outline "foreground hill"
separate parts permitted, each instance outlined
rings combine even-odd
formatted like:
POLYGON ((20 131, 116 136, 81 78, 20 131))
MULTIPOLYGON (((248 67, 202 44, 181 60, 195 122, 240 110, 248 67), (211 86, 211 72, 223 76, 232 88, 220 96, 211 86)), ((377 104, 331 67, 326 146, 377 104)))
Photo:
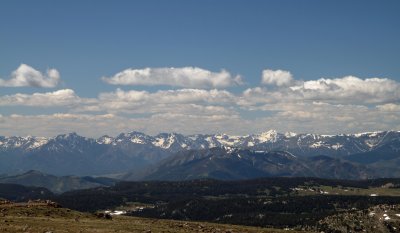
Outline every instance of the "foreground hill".
POLYGON ((107 178, 80 177, 72 176, 64 176, 60 177, 43 173, 38 171, 32 171, 27 172, 23 174, 11 176, 6 176, 0 177, 0 183, 5 183, 18 184, 26 186, 41 187, 46 188, 55 193, 60 193, 72 190, 84 189, 97 187, 102 186, 110 186, 115 184, 115 180, 107 178))
MULTIPOLYGON (((216 233, 255 232, 261 233, 284 232, 288 231, 283 229, 260 228, 236 225, 220 224, 204 222, 170 220, 121 216, 112 216, 111 219, 103 218, 98 215, 80 212, 44 203, 4 203, 0 201, 0 231, 13 233, 22 232, 38 233, 49 232, 68 232, 72 233, 91 232, 105 233, 112 232, 119 232, 123 233, 132 232, 151 232, 155 233, 160 232, 166 233, 171 232, 212 232, 216 233)), ((333 232, 337 233, 358 232, 390 233, 397 232, 400 228, 400 205, 377 205, 361 211, 347 211, 329 216, 318 221, 316 225, 305 225, 303 230, 296 231, 291 228, 290 232, 333 232)))
POLYGON ((30 199, 48 199, 53 197, 54 196, 52 192, 45 188, 39 187, 28 187, 16 184, 0 184, 0 198, 2 198, 15 201, 27 201, 30 199))
POLYGON ((15 136, 9 137, 0 136, 0 173, 19 173, 31 170, 38 170, 48 174, 63 175, 72 174, 82 176, 92 175, 117 174, 138 170, 156 163, 180 151, 208 149, 219 147, 245 149, 268 152, 275 151, 286 151, 298 157, 310 157, 322 155, 338 158, 350 158, 356 162, 372 161, 379 167, 392 164, 392 160, 400 158, 400 132, 392 131, 375 132, 355 134, 325 135, 311 134, 281 133, 271 130, 263 133, 243 136, 234 136, 222 134, 191 135, 187 136, 175 133, 162 133, 155 136, 151 136, 138 132, 122 133, 115 137, 105 136, 95 139, 80 136, 74 133, 59 135, 53 138, 31 137, 19 137, 15 136))
POLYGON ((115 232, 125 233, 132 232, 151 232, 155 233, 160 232, 168 233, 183 232, 228 232, 232 233, 237 232, 263 232, 267 233, 272 232, 283 232, 282 230, 274 229, 267 229, 252 227, 232 225, 217 224, 202 222, 193 222, 168 220, 150 219, 133 217, 113 216, 112 220, 97 217, 92 214, 83 213, 63 208, 57 208, 43 204, 44 205, 36 205, 21 203, 0 205, 0 231, 13 233, 22 232, 40 233, 47 232, 67 232, 71 233, 90 232, 104 233, 115 232))

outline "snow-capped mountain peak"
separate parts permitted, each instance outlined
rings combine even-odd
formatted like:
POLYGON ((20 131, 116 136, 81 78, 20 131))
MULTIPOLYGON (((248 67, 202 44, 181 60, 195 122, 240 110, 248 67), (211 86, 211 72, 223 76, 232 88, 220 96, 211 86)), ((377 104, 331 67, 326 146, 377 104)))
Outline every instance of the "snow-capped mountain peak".
POLYGON ((132 143, 139 144, 147 144, 151 142, 153 138, 143 133, 134 131, 127 134, 125 134, 125 137, 129 138, 129 139, 132 143))
POLYGON ((271 130, 262 133, 258 135, 257 134, 255 138, 260 142, 258 143, 272 142, 276 142, 278 138, 278 134, 276 130, 271 130))
POLYGON ((42 137, 27 136, 25 137, 12 136, 10 137, 0 137, 0 151, 3 150, 11 149, 32 150, 38 148, 46 144, 49 140, 49 139, 42 137))
POLYGON ((93 139, 86 137, 81 136, 74 132, 71 133, 65 134, 63 134, 59 135, 49 140, 52 140, 60 142, 66 142, 73 143, 82 141, 86 141, 93 140, 93 139))
POLYGON ((35 137, 33 141, 29 147, 29 149, 35 149, 40 147, 48 143, 49 139, 44 137, 35 137))
POLYGON ((189 148, 193 144, 193 140, 189 137, 187 137, 177 133, 161 133, 154 137, 153 145, 164 149, 171 149, 176 150, 177 148, 184 149, 189 148))
POLYGON ((97 139, 96 138, 96 142, 99 144, 110 144, 114 143, 114 138, 107 135, 105 135, 101 137, 97 139))

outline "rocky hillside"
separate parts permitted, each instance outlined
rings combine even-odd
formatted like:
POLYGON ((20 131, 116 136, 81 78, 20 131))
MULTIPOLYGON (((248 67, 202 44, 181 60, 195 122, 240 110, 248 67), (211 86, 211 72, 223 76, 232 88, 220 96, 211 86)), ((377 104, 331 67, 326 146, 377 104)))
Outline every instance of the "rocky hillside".
POLYGON ((318 222, 318 230, 322 232, 331 233, 363 232, 386 233, 400 232, 400 205, 377 205, 379 206, 372 207, 366 210, 358 211, 352 211, 328 217, 318 222))

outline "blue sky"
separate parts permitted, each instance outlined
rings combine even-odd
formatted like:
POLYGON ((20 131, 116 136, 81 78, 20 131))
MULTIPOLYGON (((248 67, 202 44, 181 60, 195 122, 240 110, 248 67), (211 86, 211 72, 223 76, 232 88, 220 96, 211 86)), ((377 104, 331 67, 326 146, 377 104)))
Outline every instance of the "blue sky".
MULTIPOLYGON (((1 1, 0 9, 0 78, 7 81, 22 63, 44 74, 50 68, 58 70, 60 78, 56 85, 40 88, 29 85, 0 86, 0 113, 3 119, 0 124, 0 134, 35 134, 52 135, 64 130, 91 135, 99 135, 101 131, 82 130, 81 126, 66 121, 62 124, 54 124, 47 130, 39 130, 29 125, 18 128, 16 121, 9 119, 13 113, 31 119, 39 115, 67 114, 91 117, 109 114, 119 117, 118 121, 144 118, 137 125, 128 124, 113 128, 114 123, 104 127, 104 133, 114 134, 119 131, 141 130, 151 133, 171 130, 186 133, 208 132, 251 133, 274 128, 280 130, 309 131, 327 133, 396 129, 399 124, 399 102, 397 89, 377 90, 378 86, 396 87, 400 81, 400 1, 259 1, 188 1, 1 1), (223 114, 236 116, 231 125, 215 122, 211 124, 205 119, 196 119, 203 127, 199 128, 188 126, 188 119, 182 119, 182 126, 166 127, 167 121, 158 122, 157 127, 143 126, 146 117, 162 114, 189 115, 184 111, 178 113, 174 110, 184 106, 171 106, 170 110, 155 110, 137 106, 141 104, 166 105, 158 102, 147 103, 142 99, 119 100, 125 102, 140 101, 131 106, 116 108, 117 103, 107 104, 101 108, 92 106, 105 93, 145 91, 153 98, 158 91, 178 91, 185 88, 226 91, 233 95, 232 103, 204 100, 184 103, 208 109, 207 117, 213 114, 212 106, 227 109, 223 114), (166 68, 198 67, 206 71, 218 73, 224 68, 233 78, 240 74, 242 83, 206 87, 193 85, 185 86, 160 84, 111 84, 100 78, 105 77, 110 78, 127 69, 166 68), (348 94, 348 84, 339 80, 331 84, 342 87, 342 92, 329 93, 325 96, 344 96, 338 99, 321 97, 322 92, 310 97, 306 94, 283 100, 254 101, 254 89, 261 88, 259 99, 267 99, 272 95, 288 96, 287 91, 305 83, 322 78, 332 80, 346 77, 354 76, 364 81, 369 78, 388 79, 393 82, 382 84, 368 82, 372 87, 370 92, 359 91, 357 97, 348 94), (348 119, 341 129, 318 122, 324 120, 322 115, 316 120, 313 116, 333 109, 314 109, 306 104, 331 104, 336 109, 339 105, 365 107, 370 117, 366 117, 366 112, 359 112, 364 118, 348 119), (31 98, 34 93, 51 93, 59 90, 73 90, 73 95, 80 100, 70 103, 49 105, 15 102, 16 93, 26 95, 24 100, 31 98), (290 72, 290 82, 280 86, 274 82, 261 84, 263 70, 280 70, 290 72), (283 117, 300 111, 300 106, 306 109, 303 114, 310 127, 295 126, 305 124, 302 120, 283 117), (378 112, 373 116, 373 111, 384 105, 393 111, 384 113, 385 120, 378 120, 378 112), (75 110, 82 107, 82 102, 97 111, 75 110), (249 125, 247 131, 234 127, 237 123, 249 125), (246 97, 244 93, 248 89, 253 90, 252 97, 246 97), (284 106, 294 102, 296 106, 289 110, 284 106), (271 106, 272 102, 279 102, 281 106, 271 106), (240 100, 247 104, 236 105, 240 100)), ((361 86, 367 84, 356 80, 355 85, 361 86)))

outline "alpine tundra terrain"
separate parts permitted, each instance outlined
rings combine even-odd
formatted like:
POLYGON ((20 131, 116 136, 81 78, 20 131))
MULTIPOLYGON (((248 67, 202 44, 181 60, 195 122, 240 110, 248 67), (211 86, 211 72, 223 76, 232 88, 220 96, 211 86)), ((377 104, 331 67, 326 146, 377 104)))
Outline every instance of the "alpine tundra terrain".
POLYGON ((234 179, 245 179, 268 176, 310 176, 330 178, 355 179, 362 179, 380 177, 400 177, 398 166, 400 162, 400 131, 388 131, 351 134, 330 135, 281 133, 271 130, 265 133, 243 136, 231 136, 226 134, 185 136, 177 133, 164 133, 154 136, 150 136, 139 132, 123 133, 115 137, 105 136, 95 139, 80 136, 75 133, 61 135, 51 138, 35 137, 31 136, 25 137, 0 137, 0 172, 6 176, 19 174, 32 170, 54 175, 103 176, 132 180, 149 179, 166 179, 171 180, 201 178, 234 179))
POLYGON ((41 233, 45 232, 76 233, 90 233, 94 232, 103 233, 116 232, 127 233, 134 232, 157 233, 161 232, 165 233, 192 232, 205 232, 226 233, 243 232, 252 233, 261 232, 265 233, 276 232, 284 232, 283 230, 221 224, 167 220, 151 219, 132 217, 106 215, 107 217, 97 214, 84 213, 50 205, 45 202, 39 203, 29 202, 31 203, 19 203, 5 202, 0 200, 0 232, 18 233, 20 232, 41 233))
POLYGON ((278 232, 289 230, 293 232, 398 232, 400 221, 400 180, 392 178, 368 180, 331 180, 316 178, 274 178, 233 181, 204 180, 121 182, 109 187, 100 187, 55 194, 44 188, 23 186, 14 184, 0 184, 0 229, 4 232, 173 232, 278 232))

